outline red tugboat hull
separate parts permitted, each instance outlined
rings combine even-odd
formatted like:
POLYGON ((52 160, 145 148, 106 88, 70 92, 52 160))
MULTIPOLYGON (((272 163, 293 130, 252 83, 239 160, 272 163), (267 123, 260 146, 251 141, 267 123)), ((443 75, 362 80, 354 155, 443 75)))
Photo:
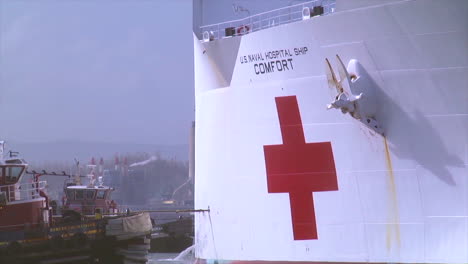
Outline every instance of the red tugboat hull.
POLYGON ((0 231, 17 230, 21 230, 27 227, 34 227, 39 226, 43 218, 43 208, 45 208, 45 198, 40 197, 33 200, 12 202, 7 205, 9 206, 0 206, 0 231), (24 224, 17 224, 19 223, 26 223, 24 224))

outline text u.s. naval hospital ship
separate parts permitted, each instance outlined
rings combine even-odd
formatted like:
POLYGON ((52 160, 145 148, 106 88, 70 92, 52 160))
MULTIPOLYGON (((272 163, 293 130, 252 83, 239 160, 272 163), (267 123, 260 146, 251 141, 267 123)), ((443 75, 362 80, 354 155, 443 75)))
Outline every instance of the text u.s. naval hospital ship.
MULTIPOLYGON (((382 1, 360 0, 338 0, 300 3, 291 1, 286 7, 255 15, 245 12, 246 18, 198 28, 194 35, 196 116, 195 141, 195 208, 209 208, 211 212, 199 213, 195 219, 196 256, 200 261, 244 263, 258 261, 274 262, 343 263, 468 263, 468 0, 388 0, 382 1)), ((206 18, 210 5, 221 5, 216 1, 199 1, 194 6, 206 18)), ((248 5, 262 3, 242 1, 244 8, 235 8, 248 11, 248 5)))

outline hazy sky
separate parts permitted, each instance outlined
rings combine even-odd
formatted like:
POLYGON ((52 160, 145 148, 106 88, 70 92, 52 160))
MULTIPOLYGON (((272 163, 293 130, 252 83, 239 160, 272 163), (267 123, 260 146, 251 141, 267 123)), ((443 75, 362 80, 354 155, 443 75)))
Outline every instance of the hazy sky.
POLYGON ((65 140, 167 144, 187 144, 189 129, 194 118, 193 73, 192 0, 0 0, 0 139, 33 142, 65 140))

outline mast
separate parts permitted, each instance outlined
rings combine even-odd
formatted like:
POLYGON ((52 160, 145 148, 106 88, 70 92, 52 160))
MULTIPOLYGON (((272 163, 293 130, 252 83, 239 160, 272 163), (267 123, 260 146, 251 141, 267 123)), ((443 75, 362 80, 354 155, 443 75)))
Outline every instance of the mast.
POLYGON ((0 141, 0 160, 3 160, 3 156, 5 141, 0 141))
POLYGON ((88 187, 93 187, 96 179, 96 171, 95 171, 97 166, 95 160, 94 156, 91 160, 91 163, 87 165, 88 171, 87 178, 88 176, 89 182, 88 187))
POLYGON ((80 174, 81 176, 79 162, 75 157, 75 163, 77 168, 76 173, 74 176, 74 183, 77 185, 81 185, 81 181, 80 174))

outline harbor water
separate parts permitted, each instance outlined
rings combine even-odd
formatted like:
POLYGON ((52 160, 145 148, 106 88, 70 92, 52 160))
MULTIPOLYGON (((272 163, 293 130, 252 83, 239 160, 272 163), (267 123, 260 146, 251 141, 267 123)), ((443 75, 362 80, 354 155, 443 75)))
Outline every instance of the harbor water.
POLYGON ((193 255, 182 257, 180 257, 180 254, 174 253, 150 253, 148 256, 149 262, 148 260, 148 264, 190 264, 195 262, 194 259, 193 255))

